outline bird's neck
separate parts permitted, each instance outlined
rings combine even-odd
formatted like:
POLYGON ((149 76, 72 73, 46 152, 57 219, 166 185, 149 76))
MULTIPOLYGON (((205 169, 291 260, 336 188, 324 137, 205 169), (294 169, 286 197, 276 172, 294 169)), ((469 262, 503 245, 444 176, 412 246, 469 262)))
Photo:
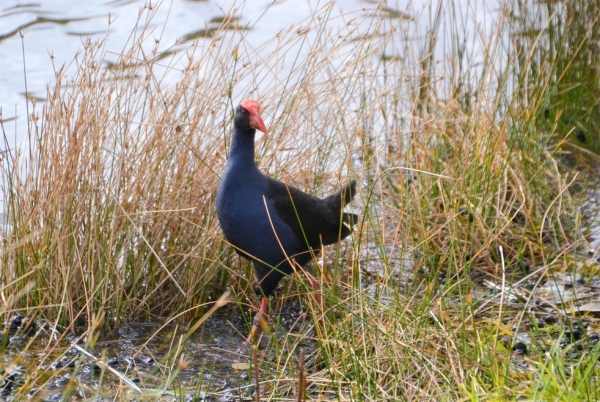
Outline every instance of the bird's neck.
POLYGON ((229 157, 229 162, 250 166, 255 166, 254 155, 254 141, 256 130, 252 129, 248 131, 241 131, 236 129, 233 133, 229 157))

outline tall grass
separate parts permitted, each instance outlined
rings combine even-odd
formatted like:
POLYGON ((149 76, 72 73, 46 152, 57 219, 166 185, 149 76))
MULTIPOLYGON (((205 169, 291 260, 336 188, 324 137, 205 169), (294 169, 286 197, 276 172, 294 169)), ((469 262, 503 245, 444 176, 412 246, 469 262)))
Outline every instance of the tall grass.
MULTIPOLYGON (((426 36, 414 39, 415 20, 382 4, 363 14, 338 16, 330 4, 316 11, 312 18, 278 34, 270 43, 250 46, 233 17, 210 35, 167 59, 149 29, 140 31, 113 61, 103 41, 87 42, 69 67, 58 69, 44 105, 33 105, 28 120, 29 142, 22 148, 8 150, 2 168, 7 224, 1 257, 2 311, 5 318, 18 311, 68 326, 87 322, 91 329, 116 321, 186 313, 190 319, 229 285, 238 296, 251 293, 249 266, 238 259, 222 237, 214 211, 214 197, 230 140, 233 108, 245 97, 259 98, 270 133, 257 142, 257 160, 262 170, 320 196, 354 176, 362 185, 354 210, 361 212, 361 223, 352 240, 324 252, 322 280, 328 309, 323 318, 309 301, 324 367, 308 376, 314 396, 334 395, 339 399, 413 400, 506 399, 529 397, 577 399, 594 394, 597 351, 580 359, 576 371, 556 379, 550 365, 573 370, 559 353, 531 358, 527 374, 513 369, 510 352, 499 341, 520 328, 508 324, 522 313, 507 312, 505 304, 479 300, 477 283, 486 278, 508 286, 510 274, 525 264, 533 267, 527 278, 541 279, 555 267, 569 267, 569 255, 579 240, 578 200, 569 189, 574 177, 556 163, 556 132, 539 121, 560 84, 557 68, 569 68, 568 60, 554 63, 539 57, 548 46, 559 46, 544 34, 554 20, 548 19, 536 37, 521 36, 530 20, 513 18, 518 8, 507 7, 488 37, 481 37, 483 54, 471 57, 461 38, 458 19, 450 26, 440 23, 443 14, 463 12, 443 3, 431 12, 432 28, 426 36), (455 49, 438 61, 439 48, 455 49), (566 387, 573 393, 567 397, 560 389, 566 387), (177 85, 163 85, 175 77, 177 85)), ((298 371, 292 355, 302 337, 289 337, 280 343, 274 336, 266 351, 288 351, 261 363, 263 399, 274 398, 294 391, 298 371)), ((140 27, 152 16, 140 13, 140 27)))

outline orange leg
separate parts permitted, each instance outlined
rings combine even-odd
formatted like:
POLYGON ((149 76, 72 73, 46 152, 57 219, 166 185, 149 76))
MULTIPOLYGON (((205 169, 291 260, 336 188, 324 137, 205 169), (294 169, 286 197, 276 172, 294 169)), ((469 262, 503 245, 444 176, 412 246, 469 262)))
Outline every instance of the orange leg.
MULTIPOLYGON (((267 297, 262 297, 261 303, 259 311, 255 316, 253 321, 253 325, 250 333, 245 342, 246 344, 251 344, 253 340, 257 338, 260 334, 264 325, 267 325, 263 321, 268 312, 269 303, 267 297)), ((319 283, 316 278, 310 277, 309 280, 312 288, 314 292, 314 297, 322 311, 324 311, 324 303, 322 297, 321 291, 321 287, 319 283)))
POLYGON ((321 287, 319 283, 315 277, 309 276, 309 278, 310 284, 314 292, 314 297, 322 311, 324 310, 324 305, 321 292, 321 287))
MULTIPOLYGON (((309 276, 310 284, 313 290, 313 294, 317 305, 316 310, 321 313, 314 317, 314 320, 322 321, 324 318, 325 306, 322 295, 321 287, 319 283, 316 278, 309 276)), ((321 326, 317 325, 317 323, 313 321, 315 332, 316 330, 317 337, 321 338, 321 326)))
POLYGON ((269 305, 267 297, 262 297, 261 303, 259 311, 254 318, 253 323, 252 329, 248 337, 245 342, 249 344, 251 343, 254 338, 255 340, 261 332, 264 318, 267 314, 269 305))

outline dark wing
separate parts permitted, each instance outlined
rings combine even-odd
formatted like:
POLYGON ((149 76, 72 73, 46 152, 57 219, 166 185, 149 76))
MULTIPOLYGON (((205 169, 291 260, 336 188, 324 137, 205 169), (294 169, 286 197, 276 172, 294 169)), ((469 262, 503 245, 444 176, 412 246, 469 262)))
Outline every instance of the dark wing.
POLYGON ((356 215, 342 212, 343 207, 353 199, 356 184, 354 180, 334 194, 322 199, 317 198, 294 187, 268 177, 268 197, 273 203, 280 217, 294 232, 299 239, 311 249, 318 249, 323 245, 333 244, 346 237, 351 233, 352 225, 356 223, 358 219, 356 215))

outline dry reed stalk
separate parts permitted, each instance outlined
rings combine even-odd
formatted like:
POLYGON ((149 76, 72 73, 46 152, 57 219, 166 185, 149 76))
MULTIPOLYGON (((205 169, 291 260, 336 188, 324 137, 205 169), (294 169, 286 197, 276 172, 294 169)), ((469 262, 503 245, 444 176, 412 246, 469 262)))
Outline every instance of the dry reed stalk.
MULTIPOLYGON (((273 40, 253 49, 245 40, 246 31, 228 21, 208 38, 167 59, 149 31, 141 31, 116 58, 106 52, 104 42, 87 42, 70 67, 58 70, 44 106, 31 112, 29 150, 11 149, 1 176, 9 227, 4 233, 0 272, 3 279, 3 313, 23 310, 70 324, 106 313, 106 321, 155 316, 193 310, 233 281, 238 294, 248 289, 246 275, 238 270, 239 262, 223 239, 214 214, 214 197, 230 140, 232 110, 243 97, 259 98, 270 134, 257 142, 257 160, 263 170, 318 195, 327 193, 348 175, 362 178, 360 227, 347 247, 325 255, 332 268, 325 297, 331 307, 323 328, 316 328, 329 369, 306 377, 323 390, 333 388, 341 396, 359 397, 362 389, 388 400, 400 398, 430 400, 465 397, 457 382, 466 382, 477 373, 478 358, 489 358, 474 342, 486 333, 465 308, 448 308, 469 280, 472 269, 494 276, 498 268, 497 246, 502 246, 510 264, 524 258, 546 262, 550 251, 578 225, 569 184, 535 131, 532 117, 542 105, 542 95, 532 104, 508 101, 506 72, 480 69, 457 53, 448 63, 455 75, 440 75, 433 52, 444 26, 415 44, 411 39, 412 19, 393 19, 383 4, 371 14, 326 30, 328 22, 337 21, 329 5, 317 11, 314 18, 278 34, 273 40), (425 278, 416 276, 407 284, 397 279, 407 267, 425 268, 425 278), (437 277, 442 273, 457 280, 439 293, 437 277), (376 279, 369 281, 364 274, 371 269, 376 279), (495 88, 488 84, 499 76, 502 80, 495 88), (482 74, 473 85, 472 70, 482 74)), ((284 377, 289 355, 277 354, 273 394, 295 381, 284 377)), ((502 43, 500 35, 486 39, 485 65, 493 65, 502 43)), ((298 342, 290 336, 281 347, 294 349, 298 342)), ((549 81, 540 76, 541 90, 551 91, 549 81)))

